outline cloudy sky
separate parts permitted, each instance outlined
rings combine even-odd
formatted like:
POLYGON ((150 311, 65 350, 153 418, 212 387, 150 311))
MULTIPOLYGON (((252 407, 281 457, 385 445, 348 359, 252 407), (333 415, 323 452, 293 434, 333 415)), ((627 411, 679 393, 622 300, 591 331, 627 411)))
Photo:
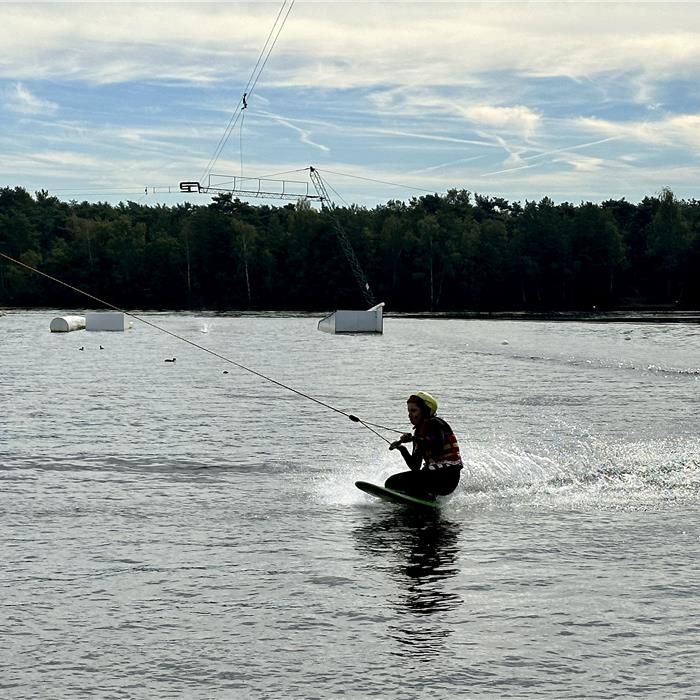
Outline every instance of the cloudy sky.
POLYGON ((455 187, 521 202, 545 197, 575 203, 623 197, 634 203, 669 186, 679 198, 699 197, 700 173, 700 4, 665 2, 293 2, 188 2, 0 2, 0 185, 49 190, 61 198, 172 204, 184 200, 206 203, 209 197, 177 194, 180 180, 208 181, 208 175, 261 177, 284 173, 303 192, 309 182, 305 167, 319 168, 336 201, 369 206, 455 187), (252 77, 255 83, 243 113, 240 99, 252 77), (263 68, 266 39, 280 33, 263 68))

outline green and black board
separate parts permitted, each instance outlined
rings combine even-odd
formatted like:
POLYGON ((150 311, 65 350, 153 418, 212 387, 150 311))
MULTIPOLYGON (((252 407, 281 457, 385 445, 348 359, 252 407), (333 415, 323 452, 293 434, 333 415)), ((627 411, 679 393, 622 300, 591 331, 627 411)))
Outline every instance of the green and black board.
POLYGON ((432 508, 438 508, 439 502, 432 500, 426 500, 408 495, 401 492, 389 489, 363 481, 358 481, 354 483, 360 490, 384 500, 400 504, 418 506, 432 508))

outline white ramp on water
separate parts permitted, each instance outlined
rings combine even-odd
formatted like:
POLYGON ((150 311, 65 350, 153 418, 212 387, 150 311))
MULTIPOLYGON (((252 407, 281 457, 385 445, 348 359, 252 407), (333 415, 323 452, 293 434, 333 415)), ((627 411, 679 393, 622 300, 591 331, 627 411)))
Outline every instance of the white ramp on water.
POLYGON ((384 301, 366 310, 337 310, 323 319, 318 324, 318 330, 332 334, 337 333, 383 333, 383 313, 384 301))

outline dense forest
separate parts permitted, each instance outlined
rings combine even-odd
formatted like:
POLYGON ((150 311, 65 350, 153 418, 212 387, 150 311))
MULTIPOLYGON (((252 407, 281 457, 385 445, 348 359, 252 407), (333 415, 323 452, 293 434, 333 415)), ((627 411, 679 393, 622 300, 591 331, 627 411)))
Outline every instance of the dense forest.
MULTIPOLYGON (((135 203, 63 202, 42 190, 33 196, 21 188, 0 188, 0 252, 120 307, 130 309, 311 310, 364 307, 366 303, 338 240, 337 225, 344 231, 378 301, 386 301, 389 311, 542 310, 591 310, 651 306, 683 309, 700 307, 700 200, 677 200, 669 189, 635 204, 622 199, 599 203, 555 204, 549 199, 521 204, 459 190, 389 203, 369 209, 354 206, 320 211, 303 202, 280 207, 252 205, 220 194, 204 205, 149 206, 135 203)), ((0 257, 0 306, 82 308, 96 305, 73 291, 0 257)))

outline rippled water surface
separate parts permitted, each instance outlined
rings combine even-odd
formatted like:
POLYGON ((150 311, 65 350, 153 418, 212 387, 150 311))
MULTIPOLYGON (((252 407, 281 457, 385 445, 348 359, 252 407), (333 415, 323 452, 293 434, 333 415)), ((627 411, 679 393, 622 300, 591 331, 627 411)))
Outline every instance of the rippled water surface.
POLYGON ((405 396, 419 388, 432 392, 459 437, 467 467, 456 495, 434 516, 371 500, 353 486, 356 479, 380 482, 403 465, 369 429, 138 320, 127 333, 48 333, 53 311, 14 312, 0 317, 0 474, 2 650, 0 696, 10 698, 246 698, 697 697, 700 680, 700 420, 700 326, 692 324, 564 323, 387 318, 384 336, 331 336, 317 332, 315 317, 143 315, 149 322, 364 420, 406 431, 405 396))

